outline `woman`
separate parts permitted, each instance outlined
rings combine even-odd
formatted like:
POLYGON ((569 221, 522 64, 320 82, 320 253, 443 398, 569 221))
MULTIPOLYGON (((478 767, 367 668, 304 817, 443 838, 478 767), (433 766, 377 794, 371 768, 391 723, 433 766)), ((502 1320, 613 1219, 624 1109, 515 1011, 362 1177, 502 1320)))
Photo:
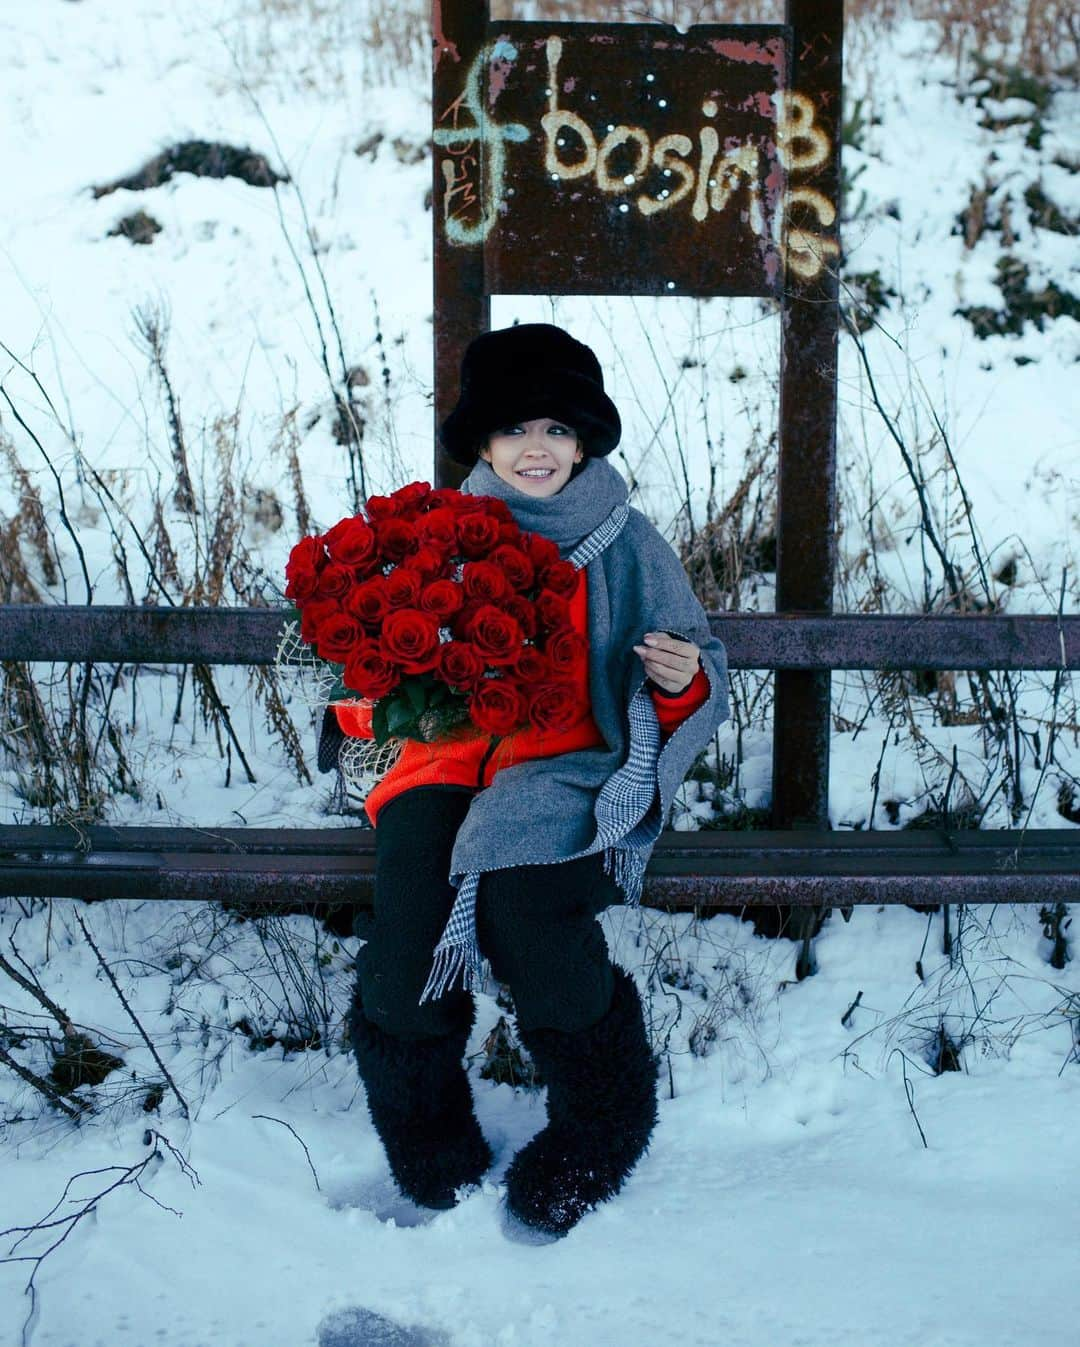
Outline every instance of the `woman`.
MULTIPOLYGON (((370 1112, 399 1188, 422 1206, 450 1207, 461 1187, 479 1183, 494 1159, 475 1117, 463 1056, 474 1013, 472 994, 482 954, 514 997, 518 1031, 547 1087, 548 1124, 513 1158, 505 1177, 508 1210, 521 1222, 561 1236, 598 1202, 615 1195, 646 1148, 656 1121, 656 1069, 634 980, 611 963, 597 915, 614 901, 638 901, 645 864, 680 782, 727 712, 726 660, 675 554, 644 516, 627 505, 627 485, 606 461, 622 431, 594 353, 556 326, 531 324, 483 334, 465 352, 459 401, 439 432, 448 455, 472 468, 461 491, 503 499, 522 528, 553 540, 578 573, 566 618, 588 648, 575 724, 543 734, 530 727, 495 744, 479 734, 434 745, 411 743, 365 802, 377 835, 374 933, 360 952, 350 1033, 370 1112)), ((357 730, 340 707, 341 728, 357 730)))

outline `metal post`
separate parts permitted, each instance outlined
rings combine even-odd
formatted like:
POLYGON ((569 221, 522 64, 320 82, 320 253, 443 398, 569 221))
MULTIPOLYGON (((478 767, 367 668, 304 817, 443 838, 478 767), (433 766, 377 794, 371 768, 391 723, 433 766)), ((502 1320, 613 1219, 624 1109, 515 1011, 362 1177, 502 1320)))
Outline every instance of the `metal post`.
MULTIPOLYGON (((786 112, 785 149, 789 174, 786 210, 786 263, 782 310, 777 590, 776 610, 831 613, 835 558, 835 464, 836 374, 843 0, 787 0, 787 20, 793 31, 791 92, 786 112)), ((830 674, 780 670, 775 683, 773 772, 773 827, 827 827, 830 714, 830 674)))
POLYGON ((468 470, 449 459, 438 446, 437 429, 456 401, 461 359, 468 342, 490 326, 490 306, 484 278, 484 252, 482 243, 452 242, 446 226, 453 219, 468 221, 484 200, 484 162, 482 130, 465 104, 466 80, 487 39, 489 16, 488 0, 432 0, 433 75, 432 79, 434 147, 432 205, 433 218, 434 440, 434 475, 438 486, 458 486, 468 470), (439 144, 439 132, 444 133, 444 144, 439 144))

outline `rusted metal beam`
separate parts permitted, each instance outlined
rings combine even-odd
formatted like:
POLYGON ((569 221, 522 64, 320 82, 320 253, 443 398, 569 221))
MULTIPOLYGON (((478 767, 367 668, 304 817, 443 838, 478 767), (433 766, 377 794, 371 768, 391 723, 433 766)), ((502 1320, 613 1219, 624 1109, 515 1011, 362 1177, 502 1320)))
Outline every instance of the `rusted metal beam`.
MULTIPOLYGON (((646 875, 645 899, 649 904, 708 909, 746 905, 841 906, 870 903, 1021 903, 1080 900, 1080 829, 933 832, 924 830, 868 832, 663 833, 646 875)), ((299 830, 120 827, 0 826, 0 894, 90 898, 203 899, 290 904, 300 901, 370 903, 374 876, 374 832, 365 828, 299 830)))
MULTIPOLYGON (((777 610, 831 613, 836 544, 835 525, 836 360, 837 356, 843 0, 787 0, 786 18, 792 30, 792 64, 783 151, 788 178, 785 200, 785 283, 781 313, 781 351, 776 600, 777 610)), ((827 826, 831 688, 829 673, 784 672, 778 674, 775 683, 772 810, 774 827, 827 826)))
MULTIPOLYGON (((710 625, 726 646, 731 667, 767 669, 1080 669, 1080 616, 956 615, 841 615, 725 613, 710 615, 710 625)), ((282 629, 282 612, 273 609, 4 605, 0 607, 0 660, 142 663, 271 664, 282 629)))
POLYGON ((732 668, 869 670, 880 669, 1080 669, 1080 616, 973 615, 903 615, 774 613, 770 614, 710 614, 710 626, 725 644, 732 668))
POLYGON ((473 237, 489 196, 489 161, 484 153, 486 107, 470 98, 467 86, 472 66, 481 59, 488 32, 489 6, 486 0, 433 0, 431 12, 433 51, 432 93, 433 139, 432 219, 433 223, 434 423, 434 476, 438 486, 459 486, 467 470, 443 454, 436 432, 456 401, 461 360, 468 342, 490 327, 489 287, 485 283, 483 238, 473 237))

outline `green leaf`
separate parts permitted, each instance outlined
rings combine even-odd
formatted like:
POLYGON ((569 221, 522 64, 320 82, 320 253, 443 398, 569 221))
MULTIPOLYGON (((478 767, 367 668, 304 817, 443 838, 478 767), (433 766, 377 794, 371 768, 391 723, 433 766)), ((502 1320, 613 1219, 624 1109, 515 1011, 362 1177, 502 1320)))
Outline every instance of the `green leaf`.
POLYGON ((414 713, 411 707, 395 699, 388 708, 387 715, 387 723, 390 734, 395 735, 403 733, 403 728, 414 720, 414 713))
POLYGON ((410 678, 405 681, 403 686, 415 715, 421 714, 427 706, 427 689, 417 680, 410 678))
POLYGON ((373 732, 376 744, 380 747, 384 746, 390 737, 387 722, 386 700, 382 699, 373 707, 372 722, 373 732))

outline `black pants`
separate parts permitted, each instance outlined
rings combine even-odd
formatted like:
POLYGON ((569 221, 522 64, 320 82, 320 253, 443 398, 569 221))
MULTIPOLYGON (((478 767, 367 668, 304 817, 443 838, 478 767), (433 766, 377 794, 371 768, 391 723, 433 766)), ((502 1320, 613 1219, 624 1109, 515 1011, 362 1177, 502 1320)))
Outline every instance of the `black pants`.
MULTIPOLYGON (((467 788, 425 787, 404 792, 381 809, 376 828, 376 878, 374 927, 358 958, 358 973, 365 1014, 387 1033, 406 1038, 447 1034, 462 1023, 472 998, 457 984, 440 998, 417 1004, 456 893, 449 880, 451 850, 474 793, 467 788)), ((556 864, 523 866, 483 874, 478 888, 477 921, 479 944, 497 979, 510 987, 521 1028, 554 1028, 573 1033, 598 1021, 610 1006, 614 979, 603 932, 596 918, 605 907, 622 900, 621 891, 604 871, 599 855, 556 864)))

